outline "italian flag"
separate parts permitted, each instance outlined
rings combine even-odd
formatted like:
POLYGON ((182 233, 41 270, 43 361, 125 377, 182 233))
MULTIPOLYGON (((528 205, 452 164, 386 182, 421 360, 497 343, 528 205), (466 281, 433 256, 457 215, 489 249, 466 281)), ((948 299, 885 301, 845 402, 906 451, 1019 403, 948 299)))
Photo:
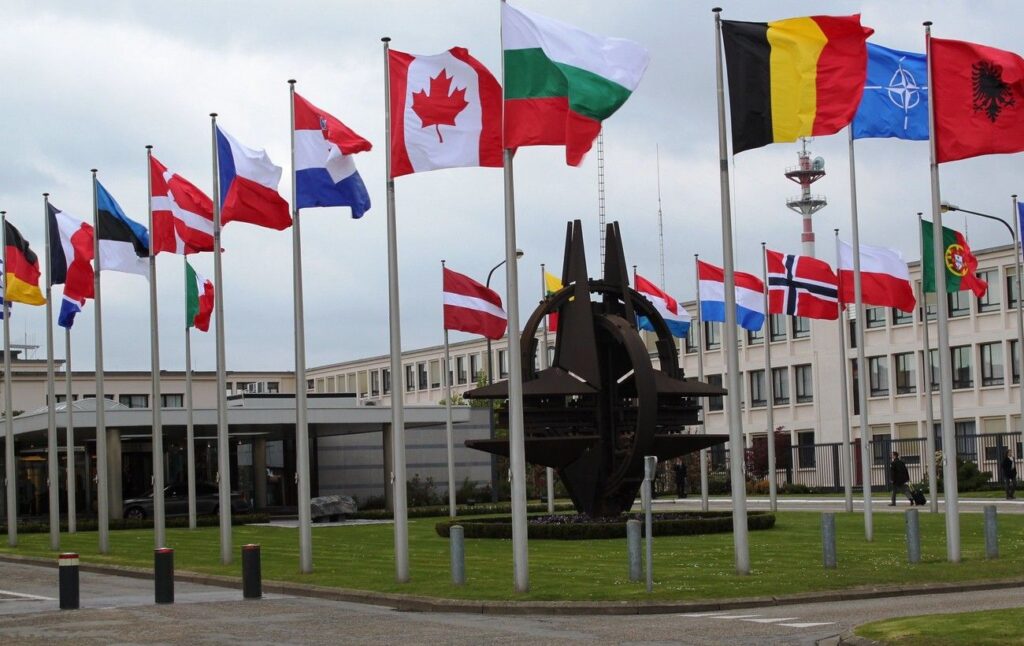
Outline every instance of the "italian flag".
POLYGON ((619 38, 607 38, 588 33, 570 25, 502 3, 502 36, 504 63, 505 102, 504 131, 506 148, 536 145, 565 145, 567 164, 578 166, 601 130, 601 123, 624 104, 641 80, 650 58, 647 50, 635 42, 619 38))
POLYGON ((211 315, 214 308, 214 286, 212 282, 196 272, 186 260, 185 266, 186 274, 186 328, 195 327, 201 331, 206 332, 209 328, 211 315))
MULTIPOLYGON (((983 297, 987 290, 987 282, 977 277, 977 260, 973 255, 963 234, 951 228, 943 227, 943 249, 944 267, 946 274, 946 292, 970 290, 979 298, 983 297)), ((922 220, 922 244, 923 288, 925 292, 935 292, 936 277, 934 264, 933 241, 933 223, 922 220)))

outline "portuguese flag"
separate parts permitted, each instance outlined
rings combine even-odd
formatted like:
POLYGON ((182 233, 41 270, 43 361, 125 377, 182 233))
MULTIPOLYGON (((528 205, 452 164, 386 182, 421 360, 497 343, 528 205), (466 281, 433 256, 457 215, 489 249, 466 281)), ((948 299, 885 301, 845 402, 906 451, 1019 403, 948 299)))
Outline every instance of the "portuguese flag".
MULTIPOLYGON (((943 227, 943 241, 947 292, 955 292, 963 290, 970 290, 979 298, 983 297, 987 290, 987 283, 976 276, 977 263, 963 235, 954 229, 943 227)), ((936 286, 933 246, 933 223, 922 220, 922 248, 923 288, 925 292, 936 292, 936 286)))
POLYGON ((851 122, 856 113, 863 93, 867 70, 866 40, 874 31, 861 25, 859 15, 799 17, 764 23, 729 21, 720 21, 727 68, 734 154, 773 143, 795 141, 801 137, 834 134, 851 122))
POLYGON ((201 331, 208 331, 211 317, 214 307, 214 286, 212 282, 196 272, 186 260, 185 264, 186 278, 186 328, 195 327, 201 331))
POLYGON ((647 49, 630 40, 597 36, 561 22, 501 3, 505 96, 504 130, 506 148, 537 145, 565 145, 567 164, 578 166, 601 130, 601 123, 623 105, 640 82, 650 58, 647 49))
POLYGON ((5 220, 4 225, 5 254, 4 275, 5 297, 7 301, 24 303, 31 305, 44 305, 46 301, 39 287, 40 272, 38 258, 18 229, 5 220))

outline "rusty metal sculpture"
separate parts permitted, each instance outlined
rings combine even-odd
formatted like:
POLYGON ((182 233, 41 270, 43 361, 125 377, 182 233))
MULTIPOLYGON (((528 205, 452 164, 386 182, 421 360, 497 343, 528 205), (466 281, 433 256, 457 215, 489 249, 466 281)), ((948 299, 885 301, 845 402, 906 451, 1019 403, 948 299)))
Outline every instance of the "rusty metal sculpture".
MULTIPOLYGON (((604 277, 598 281, 588 279, 580 220, 568 224, 563 271, 564 288, 543 300, 527 321, 522 336, 524 420, 527 462, 556 468, 578 511, 593 516, 615 516, 631 508, 643 479, 643 456, 654 455, 663 461, 726 442, 729 436, 686 433, 685 427, 700 425, 698 397, 725 395, 724 389, 682 376, 675 342, 660 314, 644 296, 630 288, 618 224, 607 225, 604 277), (537 330, 545 315, 558 312, 559 321, 552 367, 536 370, 537 330), (659 368, 655 368, 635 322, 638 315, 646 316, 654 324, 659 368)), ((467 392, 469 398, 502 400, 508 398, 508 382, 503 381, 467 392)), ((507 457, 509 453, 508 439, 466 440, 468 447, 507 457)))

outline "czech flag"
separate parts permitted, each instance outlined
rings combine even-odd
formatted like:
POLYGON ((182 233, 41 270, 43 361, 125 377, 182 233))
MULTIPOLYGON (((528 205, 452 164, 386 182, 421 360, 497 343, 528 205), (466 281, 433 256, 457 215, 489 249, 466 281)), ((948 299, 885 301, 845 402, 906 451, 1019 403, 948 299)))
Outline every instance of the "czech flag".
POLYGON ((282 173, 282 168, 274 165, 265 151, 247 148, 217 126, 217 156, 219 175, 222 225, 235 220, 281 231, 292 225, 288 203, 278 194, 278 186, 282 173))

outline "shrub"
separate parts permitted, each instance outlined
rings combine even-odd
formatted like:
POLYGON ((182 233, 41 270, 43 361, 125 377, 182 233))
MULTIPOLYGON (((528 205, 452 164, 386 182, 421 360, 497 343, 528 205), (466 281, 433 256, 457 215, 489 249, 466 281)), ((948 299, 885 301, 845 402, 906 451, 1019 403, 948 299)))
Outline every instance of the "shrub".
MULTIPOLYGON (((957 458, 957 483, 959 492, 983 490, 989 488, 992 473, 980 471, 976 463, 957 458)), ((941 467, 938 471, 937 482, 937 490, 943 491, 943 481, 941 467)), ((922 481, 923 488, 928 489, 928 478, 926 474, 922 481)), ((941 454, 938 454, 938 463, 941 464, 941 454)))
MULTIPOLYGON (((506 514, 511 513, 511 504, 507 502, 499 503, 485 503, 469 505, 457 505, 457 515, 464 516, 506 514)), ((407 512, 409 518, 448 516, 448 505, 435 505, 426 507, 410 507, 407 512)), ((351 517, 355 519, 371 519, 376 520, 393 518, 392 512, 386 509, 372 510, 362 509, 351 517)), ((527 503, 527 513, 542 513, 547 511, 547 503, 527 503)), ((575 507, 570 503, 556 503, 554 507, 556 511, 572 511, 575 507)))
MULTIPOLYGON (((110 518, 108 524, 109 530, 148 529, 154 527, 152 518, 138 519, 110 518)), ((252 513, 248 514, 232 514, 232 525, 241 525, 263 523, 269 522, 270 518, 269 514, 263 513, 252 513)), ((18 523, 18 531, 25 534, 44 533, 49 532, 49 524, 44 521, 27 521, 18 523)), ((99 522, 93 518, 81 518, 77 520, 76 527, 77 531, 97 531, 99 522)), ((168 517, 165 522, 167 528, 183 528, 189 525, 187 516, 168 517)), ((197 527, 219 526, 219 516, 214 515, 197 516, 197 527)), ((67 531, 67 521, 61 521, 61 531, 67 531)), ((6 533, 6 524, 0 526, 0 533, 6 533)))
POLYGON ((779 493, 792 494, 811 494, 816 493, 816 489, 807 485, 798 483, 783 483, 779 489, 779 493))
POLYGON ((708 477, 708 487, 709 495, 721 495, 730 493, 731 490, 730 475, 727 471, 712 471, 708 477))
POLYGON ((440 495, 437 491, 432 476, 422 480, 417 472, 406 484, 408 505, 411 507, 432 506, 442 504, 442 499, 440 495))

